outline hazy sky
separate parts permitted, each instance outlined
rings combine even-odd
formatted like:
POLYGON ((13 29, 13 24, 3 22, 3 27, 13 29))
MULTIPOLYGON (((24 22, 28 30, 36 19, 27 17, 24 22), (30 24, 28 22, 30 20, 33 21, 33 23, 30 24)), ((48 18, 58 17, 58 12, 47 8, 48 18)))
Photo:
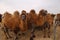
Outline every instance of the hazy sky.
POLYGON ((12 13, 16 10, 18 10, 20 13, 22 10, 26 10, 28 13, 31 9, 35 9, 36 11, 37 12, 42 9, 45 9, 49 11, 47 12, 54 13, 59 13, 60 11, 60 0, 0 0, 0 13, 5 13, 3 12, 7 11, 11 13, 12 13))

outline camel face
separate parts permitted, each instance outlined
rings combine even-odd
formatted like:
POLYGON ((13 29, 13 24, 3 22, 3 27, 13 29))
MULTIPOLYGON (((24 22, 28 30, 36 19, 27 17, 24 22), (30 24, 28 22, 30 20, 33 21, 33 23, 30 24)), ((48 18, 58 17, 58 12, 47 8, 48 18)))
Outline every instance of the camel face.
POLYGON ((47 14, 47 10, 42 9, 42 10, 39 11, 39 15, 40 14, 44 16, 47 14))
POLYGON ((26 16, 27 14, 25 10, 23 10, 21 16, 22 20, 26 20, 26 16))

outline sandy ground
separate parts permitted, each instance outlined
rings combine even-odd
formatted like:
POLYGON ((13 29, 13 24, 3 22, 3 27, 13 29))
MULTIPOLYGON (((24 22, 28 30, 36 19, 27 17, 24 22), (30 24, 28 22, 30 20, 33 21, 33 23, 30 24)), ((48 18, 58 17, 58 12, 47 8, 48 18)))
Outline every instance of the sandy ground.
MULTIPOLYGON (((53 32, 53 27, 51 27, 51 28, 50 32, 51 30, 50 37, 51 38, 45 37, 47 38, 43 38, 43 31, 40 31, 36 30, 35 32, 36 38, 35 36, 34 40, 54 40, 53 37, 54 39, 53 32)), ((15 34, 11 32, 10 31, 10 35, 12 36, 12 38, 8 39, 6 39, 6 37, 2 29, 1 28, 3 27, 0 27, 0 40, 15 40, 15 34)), ((30 31, 28 31, 28 33, 27 31, 25 35, 20 35, 18 39, 19 40, 29 40, 30 38, 30 31)), ((60 27, 57 27, 56 30, 56 40, 60 40, 60 29, 59 31, 60 27)), ((47 36, 47 35, 46 34, 46 36, 47 36)))

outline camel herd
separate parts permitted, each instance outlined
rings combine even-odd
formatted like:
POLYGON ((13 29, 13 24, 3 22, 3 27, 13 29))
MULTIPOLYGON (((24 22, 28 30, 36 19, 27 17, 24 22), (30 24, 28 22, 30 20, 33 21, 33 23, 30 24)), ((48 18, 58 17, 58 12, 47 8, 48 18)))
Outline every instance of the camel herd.
MULTIPOLYGON (((31 36, 30 36, 30 40, 33 40, 33 38, 35 37, 34 31, 35 32, 36 28, 40 28, 41 30, 43 30, 44 36, 43 36, 44 38, 46 37, 46 28, 48 29, 48 34, 47 35, 48 35, 48 37, 50 38, 50 27, 53 26, 53 21, 55 20, 55 21, 59 21, 60 22, 60 13, 59 14, 50 14, 50 13, 48 13, 48 11, 43 9, 39 11, 39 13, 36 13, 34 9, 33 9, 28 13, 25 10, 22 10, 21 14, 18 11, 16 11, 13 14, 11 14, 12 13, 6 12, 2 15, 2 14, 0 14, 0 21, 4 26, 3 28, 4 28, 4 33, 5 33, 7 38, 11 38, 11 36, 9 35, 8 30, 10 30, 13 31, 16 34, 16 39, 15 40, 17 40, 17 35, 20 30, 22 33, 25 33, 26 31, 31 29, 31 34, 30 34, 31 36), (56 16, 56 15, 58 15, 56 16), (8 35, 8 36, 7 35, 8 35), (8 36, 9 36, 9 37, 8 36)), ((59 25, 60 25, 60 24, 59 25)))

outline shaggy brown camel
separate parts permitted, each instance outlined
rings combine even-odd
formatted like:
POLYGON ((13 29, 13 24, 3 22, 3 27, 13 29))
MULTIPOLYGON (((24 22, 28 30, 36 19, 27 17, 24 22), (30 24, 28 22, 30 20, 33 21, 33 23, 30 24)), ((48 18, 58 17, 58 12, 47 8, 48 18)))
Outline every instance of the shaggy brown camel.
MULTIPOLYGON (((2 18, 2 22, 4 25, 4 30, 5 28, 4 32, 6 33, 7 32, 6 36, 8 39, 7 35, 7 33, 10 38, 11 38, 11 37, 8 32, 8 29, 13 30, 11 31, 15 31, 13 32, 17 35, 18 30, 19 32, 19 22, 20 24, 19 12, 17 11, 16 10, 12 16, 10 13, 6 12, 4 13, 4 17, 2 18)), ((16 38, 17 38, 17 37, 16 36, 16 38)))

